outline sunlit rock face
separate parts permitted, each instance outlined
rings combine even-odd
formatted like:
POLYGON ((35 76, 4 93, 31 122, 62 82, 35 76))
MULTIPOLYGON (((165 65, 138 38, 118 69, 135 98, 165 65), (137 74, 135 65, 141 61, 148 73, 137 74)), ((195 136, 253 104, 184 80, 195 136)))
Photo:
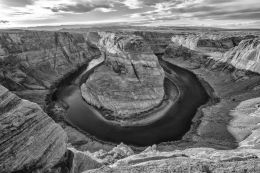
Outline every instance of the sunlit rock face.
POLYGON ((159 64, 157 58, 153 53, 151 49, 144 41, 141 37, 128 34, 123 34, 107 33, 99 33, 100 37, 98 44, 99 48, 104 52, 105 60, 103 65, 95 69, 95 71, 81 87, 82 95, 87 102, 100 108, 101 107, 112 111, 114 116, 127 117, 130 115, 146 111, 160 104, 164 96, 164 90, 163 86, 164 80, 164 72, 162 68, 159 64))
POLYGON ((255 72, 260 73, 260 39, 258 38, 254 38, 256 39, 249 39, 241 41, 240 44, 224 54, 222 61, 229 63, 235 67, 239 69, 242 69, 251 71, 255 72))
POLYGON ((0 172, 10 172, 22 170, 26 172, 32 169, 38 169, 43 172, 57 164, 64 154, 66 150, 67 135, 60 126, 53 121, 37 104, 21 99, 14 94, 10 92, 0 84, 0 131, 1 129, 0 138, 0 172))

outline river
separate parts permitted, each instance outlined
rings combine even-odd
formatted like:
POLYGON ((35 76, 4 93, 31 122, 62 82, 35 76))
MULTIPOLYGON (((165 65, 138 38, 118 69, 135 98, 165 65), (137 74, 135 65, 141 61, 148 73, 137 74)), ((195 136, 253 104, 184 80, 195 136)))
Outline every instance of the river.
MULTIPOLYGON (((98 110, 85 102, 81 95, 80 86, 80 80, 83 76, 85 78, 89 75, 79 74, 74 74, 74 78, 62 85, 55 94, 56 101, 61 102, 67 105, 66 120, 75 126, 76 126, 88 134, 100 140, 116 143, 124 142, 122 143, 138 146, 146 146, 163 142, 178 140, 180 140, 185 133, 190 129, 193 118, 198 108, 199 107, 208 101, 209 97, 200 82, 194 74, 187 70, 162 60, 159 61, 165 70, 167 78, 165 81, 165 89, 169 90, 176 84, 180 89, 182 94, 177 101, 170 108, 163 112, 163 116, 155 122, 141 126, 129 126, 125 127, 110 123, 104 119, 98 110)), ((86 73, 90 73, 95 69, 92 69, 86 73)))

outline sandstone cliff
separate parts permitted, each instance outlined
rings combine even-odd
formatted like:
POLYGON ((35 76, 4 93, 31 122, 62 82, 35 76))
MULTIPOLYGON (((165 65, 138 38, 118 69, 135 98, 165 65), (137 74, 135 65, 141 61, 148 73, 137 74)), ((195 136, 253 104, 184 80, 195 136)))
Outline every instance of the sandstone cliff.
POLYGON ((82 95, 87 102, 100 108, 104 108, 112 111, 115 116, 126 117, 130 115, 146 111, 160 104, 164 96, 164 90, 163 86, 164 78, 164 72, 162 68, 159 64, 157 58, 153 53, 150 47, 146 44, 142 38, 134 35, 125 34, 119 33, 120 34, 110 33, 99 33, 100 39, 97 46, 104 52, 105 60, 104 65, 101 66, 95 69, 88 79, 81 87, 82 95))
POLYGON ((41 171, 45 171, 57 164, 66 151, 66 142, 67 138, 66 134, 61 127, 57 124, 36 104, 20 98, 10 92, 4 87, 0 85, 0 128, 1 132, 0 137, 0 170, 4 173, 23 170, 24 171, 29 171, 32 169, 40 169, 41 171))
POLYGON ((8 32, 0 32, 0 83, 12 91, 19 91, 19 95, 38 103, 43 104, 40 98, 44 99, 44 90, 49 90, 52 85, 69 73, 76 70, 81 66, 86 63, 94 57, 100 54, 98 49, 86 41, 82 34, 73 34, 57 32, 24 31, 12 31, 8 32), (38 93, 42 93, 40 97, 38 93))
POLYGON ((256 39, 247 39, 240 42, 237 46, 225 53, 223 57, 220 59, 215 59, 217 60, 228 63, 234 66, 235 68, 260 73, 260 39, 258 38, 254 38, 256 39))

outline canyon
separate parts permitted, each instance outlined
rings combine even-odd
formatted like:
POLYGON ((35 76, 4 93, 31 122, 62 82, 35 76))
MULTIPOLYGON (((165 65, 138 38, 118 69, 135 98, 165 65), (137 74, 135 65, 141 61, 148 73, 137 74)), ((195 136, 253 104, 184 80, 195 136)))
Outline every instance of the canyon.
MULTIPOLYGON (((0 148, 0 168, 2 172, 144 172, 260 172, 260 166, 260 118, 259 114, 260 92, 259 60, 260 56, 260 32, 256 31, 200 30, 162 30, 120 29, 114 31, 102 29, 76 29, 53 32, 47 31, 32 31, 20 30, 0 31, 0 127, 1 131, 0 148), (198 85, 192 85, 185 90, 180 78, 185 82, 178 71, 178 69, 187 71, 188 76, 194 76, 210 99, 197 104, 195 110, 188 122, 187 129, 178 140, 164 140, 147 145, 119 144, 121 141, 103 140, 97 135, 93 135, 74 122, 70 117, 71 105, 65 100, 74 99, 74 90, 88 107, 88 111, 93 110, 100 118, 116 127, 125 128, 139 128, 153 122, 160 122, 161 116, 157 111, 163 111, 172 100, 172 105, 178 104, 182 97, 181 92, 187 93, 198 85), (170 78, 174 82, 164 85, 170 78), (176 86, 168 90, 166 86, 176 86), (68 95, 64 99, 63 91, 68 95)), ((97 121, 93 121, 89 126, 95 128, 97 121)), ((150 135, 159 138, 156 133, 150 130, 150 135)), ((106 131, 105 135, 112 135, 110 131, 106 131)), ((190 94, 190 101, 194 100, 190 94)), ((179 107, 183 110, 188 107, 179 107)))

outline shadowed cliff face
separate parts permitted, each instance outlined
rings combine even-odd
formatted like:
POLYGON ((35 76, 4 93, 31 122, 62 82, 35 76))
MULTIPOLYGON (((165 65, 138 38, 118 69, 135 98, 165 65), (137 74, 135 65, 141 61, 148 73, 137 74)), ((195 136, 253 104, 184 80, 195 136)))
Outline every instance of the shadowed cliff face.
POLYGON ((113 111, 114 115, 118 116, 119 115, 129 116, 129 115, 146 111, 158 105, 162 101, 164 94, 163 81, 164 83, 164 72, 162 68, 159 64, 157 58, 153 53, 150 47, 144 41, 142 38, 134 35, 125 34, 103 33, 99 33, 101 38, 98 43, 98 47, 104 52, 105 60, 104 65, 97 68, 94 72, 82 86, 81 89, 84 99, 89 103, 98 107, 102 107, 109 110, 113 111))
POLYGON ((48 89, 54 82, 62 77, 69 72, 77 69, 78 67, 92 59, 94 56, 99 54, 99 50, 87 43, 81 34, 57 33, 49 32, 19 31, 15 32, 6 32, 0 33, 0 83, 12 90, 23 90, 28 89, 32 90, 37 89, 48 89))

